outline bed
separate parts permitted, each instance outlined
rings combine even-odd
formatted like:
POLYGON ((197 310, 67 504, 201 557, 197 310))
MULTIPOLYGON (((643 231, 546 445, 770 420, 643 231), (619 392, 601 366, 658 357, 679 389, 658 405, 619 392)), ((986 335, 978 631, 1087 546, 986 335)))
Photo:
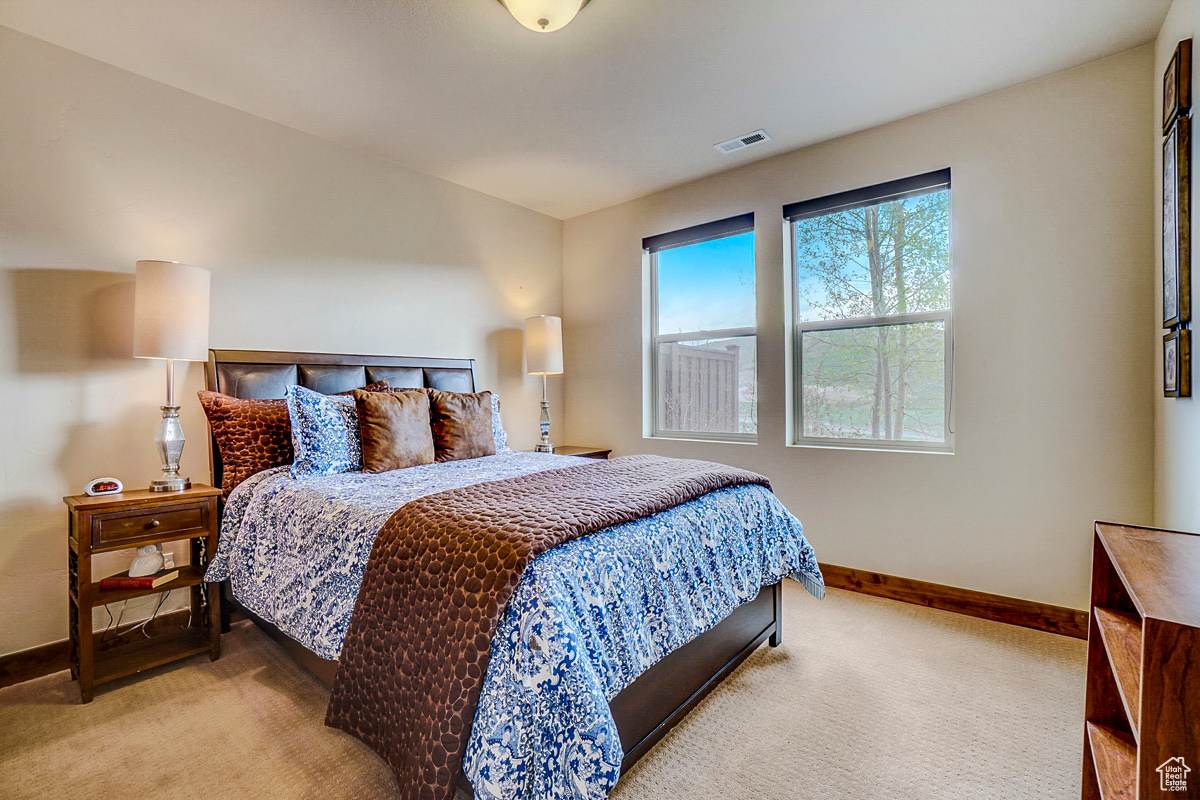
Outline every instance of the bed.
MULTIPOLYGON (((661 657, 607 701, 619 738, 621 772, 629 768, 764 641, 777 647, 782 637, 781 584, 776 580, 739 604, 713 624, 702 624, 703 631, 661 657)), ((208 389, 244 399, 280 398, 288 385, 297 384, 327 395, 360 387, 385 379, 395 388, 431 388, 454 392, 474 392, 476 388, 474 360, 261 351, 211 350, 206 375, 208 389)), ((265 631, 295 659, 326 684, 333 685, 337 671, 337 631, 323 639, 317 633, 300 634, 306 628, 255 596, 244 570, 241 591, 234 591, 235 579, 222 583, 224 626, 228 625, 230 613, 242 613, 265 631)), ((573 458, 507 453, 494 456, 484 479, 570 465, 573 458)), ((286 476, 263 474, 250 481, 242 494, 230 496, 231 515, 243 515, 253 493, 272 496, 288 485, 286 476)), ((345 500, 354 496, 353 478, 331 482, 328 492, 345 500)), ((811 592, 820 595, 821 584, 814 558, 810 571, 800 576, 811 592)), ((215 441, 212 450, 214 483, 221 485, 223 464, 215 441)), ((468 794, 473 790, 464 772, 458 786, 468 794)), ((319 489, 308 487, 309 501, 320 503, 330 498, 311 495, 319 489)), ((470 762, 477 783, 482 780, 474 761, 470 762)), ((482 700, 479 714, 486 712, 482 700)))

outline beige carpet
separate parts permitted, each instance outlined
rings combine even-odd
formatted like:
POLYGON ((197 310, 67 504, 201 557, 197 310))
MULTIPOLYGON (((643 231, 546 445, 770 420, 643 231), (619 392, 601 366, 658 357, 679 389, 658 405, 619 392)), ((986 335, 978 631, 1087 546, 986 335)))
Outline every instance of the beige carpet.
MULTIPOLYGON (((1081 641, 834 590, 820 603, 790 582, 785 602, 785 645, 775 651, 764 646, 624 778, 612 800, 663 798, 841 798, 893 800, 1077 799, 1079 791, 1085 646, 1081 641)), ((122 797, 387 798, 395 793, 387 767, 357 741, 322 725, 326 691, 253 627, 243 623, 224 639, 225 656, 213 664, 204 656, 99 689, 92 705, 79 706, 77 689, 65 672, 0 691, 0 799, 122 797)))

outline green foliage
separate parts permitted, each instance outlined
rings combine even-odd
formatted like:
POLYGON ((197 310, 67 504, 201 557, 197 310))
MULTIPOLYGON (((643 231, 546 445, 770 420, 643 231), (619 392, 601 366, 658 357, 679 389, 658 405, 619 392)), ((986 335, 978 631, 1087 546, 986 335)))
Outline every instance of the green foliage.
POLYGON ((818 319, 830 320, 949 309, 950 300, 948 191, 942 191, 798 221, 796 227, 798 286, 801 307, 812 307, 818 319))
MULTIPOLYGON (((836 320, 949 310, 950 296, 948 192, 944 190, 796 222, 796 294, 804 319, 836 320)), ((803 375, 803 432, 804 436, 936 441, 944 441, 945 330, 941 321, 883 325, 805 332, 802 343, 803 375)))
POLYGON ((803 435, 819 437, 892 439, 914 441, 944 441, 944 330, 941 322, 926 322, 897 326, 882 326, 805 332, 802 340, 804 373, 803 418, 803 435), (889 389, 879 397, 876 393, 880 352, 885 357, 891 379, 889 389), (906 389, 900 424, 896 424, 898 385, 902 380, 906 389), (890 409, 893 425, 888 436, 884 418, 890 409), (884 430, 875 433, 872 422, 884 430), (899 336, 902 327, 906 335, 899 336))

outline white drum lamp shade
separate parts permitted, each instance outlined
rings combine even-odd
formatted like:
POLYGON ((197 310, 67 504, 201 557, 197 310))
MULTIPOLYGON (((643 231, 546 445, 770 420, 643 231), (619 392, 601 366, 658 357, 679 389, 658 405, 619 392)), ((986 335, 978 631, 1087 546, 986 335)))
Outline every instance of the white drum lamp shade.
POLYGON ((562 321, 560 317, 543 315, 525 319, 525 335, 527 368, 528 374, 536 375, 559 374, 563 372, 562 321))
POLYGON ((174 262, 145 260, 137 262, 134 316, 134 357, 199 361, 207 360, 209 333, 209 310, 211 274, 208 270, 174 262))

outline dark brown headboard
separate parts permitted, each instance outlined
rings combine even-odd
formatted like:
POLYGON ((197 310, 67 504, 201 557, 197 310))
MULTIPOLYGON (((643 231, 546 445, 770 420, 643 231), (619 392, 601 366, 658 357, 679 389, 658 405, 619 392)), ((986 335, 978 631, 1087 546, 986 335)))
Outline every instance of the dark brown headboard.
MULTIPOLYGON (((206 373, 206 388, 232 396, 247 399, 283 398, 287 385, 296 384, 326 394, 346 391, 385 379, 395 388, 430 388, 459 392, 474 392, 475 388, 475 359, 460 359, 267 351, 210 350, 206 373)), ((212 445, 213 485, 221 486, 223 469, 215 441, 212 445)))

